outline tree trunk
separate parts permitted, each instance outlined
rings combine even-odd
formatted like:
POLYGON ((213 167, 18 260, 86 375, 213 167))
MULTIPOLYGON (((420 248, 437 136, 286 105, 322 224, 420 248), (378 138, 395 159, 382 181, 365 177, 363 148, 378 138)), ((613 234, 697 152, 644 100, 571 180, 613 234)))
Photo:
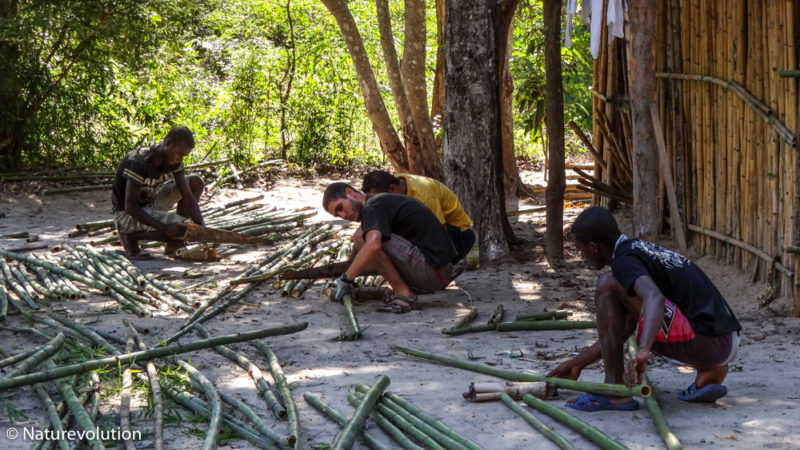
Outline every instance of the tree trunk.
POLYGON ((339 26, 358 77, 368 116, 378 137, 383 151, 396 171, 409 171, 408 160, 405 149, 392 123, 382 98, 361 37, 354 19, 344 0, 320 0, 334 17, 339 26))
MULTIPOLYGON (((443 126, 444 92, 445 75, 444 71, 445 65, 444 48, 445 0, 435 0, 435 4, 437 19, 437 52, 436 65, 434 74, 433 87, 431 110, 431 121, 434 127, 434 130, 439 129, 443 126)), ((436 141, 437 151, 441 158, 443 154, 443 137, 434 133, 434 137, 436 141)))
POLYGON ((558 0, 544 0, 543 9, 545 49, 546 95, 545 114, 545 123, 547 131, 548 151, 548 179, 546 191, 546 219, 545 252, 548 259, 563 259, 563 206, 565 183, 564 119, 561 50, 561 10, 562 2, 558 0))
POLYGON ((403 83, 399 60, 394 43, 394 38, 391 25, 391 16, 388 5, 388 0, 376 0, 376 11, 381 45, 391 90, 393 98, 402 130, 406 153, 407 155, 420 154, 420 144, 403 83))
POLYGON ((447 181, 461 200, 474 221, 478 237, 481 262, 486 263, 507 255, 509 248, 503 221, 506 217, 502 175, 499 93, 496 34, 497 28, 497 6, 495 0, 448 0, 446 4, 445 45, 445 81, 444 152, 447 181))
POLYGON ((295 74, 296 60, 296 52, 293 23, 291 12, 291 0, 287 0, 285 7, 289 29, 289 46, 286 50, 287 56, 287 66, 282 78, 278 86, 279 92, 281 114, 280 121, 281 151, 281 159, 287 160, 288 145, 287 140, 286 114, 288 107, 288 102, 295 74), (281 86, 286 83, 284 91, 280 92, 281 86))
POLYGON ((656 95, 655 60, 653 47, 657 8, 656 0, 641 0, 630 3, 630 41, 630 96, 632 100, 633 154, 633 231, 634 237, 653 241, 659 230, 657 193, 658 183, 653 180, 658 180, 657 151, 649 110, 650 104, 655 102, 656 95))
POLYGON ((503 179, 506 195, 530 195, 520 178, 515 155, 513 127, 513 82, 510 70, 509 57, 511 53, 513 39, 512 24, 519 0, 511 0, 498 6, 499 24, 497 34, 499 70, 498 75, 500 82, 500 109, 502 129, 501 133, 503 168, 504 175, 503 179))
MULTIPOLYGON (((22 94, 22 84, 16 69, 19 57, 19 48, 16 41, 0 36, 0 60, 5 62, 3 69, 0 73, 0 102, 3 106, 0 112, 0 170, 14 170, 19 166, 21 156, 23 129, 24 124, 20 117, 23 106, 21 102, 22 94)), ((7 23, 13 23, 16 19, 18 4, 17 0, 0 0, 0 20, 7 23)))
POLYGON ((441 160, 438 155, 433 134, 433 129, 428 110, 427 91, 425 74, 426 64, 426 9, 424 0, 405 0, 405 30, 404 51, 400 66, 403 83, 419 141, 419 153, 412 152, 408 154, 409 168, 411 172, 440 180, 444 179, 441 160))

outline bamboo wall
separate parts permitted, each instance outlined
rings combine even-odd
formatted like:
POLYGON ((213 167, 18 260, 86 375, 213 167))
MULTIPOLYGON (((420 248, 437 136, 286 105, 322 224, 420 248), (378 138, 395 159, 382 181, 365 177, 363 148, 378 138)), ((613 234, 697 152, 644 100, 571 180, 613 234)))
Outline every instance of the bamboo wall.
MULTIPOLYGON (((794 282, 800 280, 800 255, 786 252, 786 246, 800 245, 800 190, 796 186, 800 179, 800 161, 797 144, 799 99, 797 78, 779 76, 780 70, 798 70, 799 8, 797 0, 693 0, 689 1, 661 0, 659 4, 656 46, 659 108, 667 149, 672 161, 673 173, 681 214, 696 249, 740 268, 755 280, 768 281, 775 294, 794 295, 795 313, 800 314, 800 290, 794 282)), ((594 69, 594 142, 607 167, 598 171, 603 184, 630 192, 630 179, 621 173, 630 162, 630 121, 627 97, 627 58, 624 43, 618 40, 606 46, 604 38, 594 69)), ((614 200, 597 197, 597 201, 607 205, 614 200)), ((664 214, 664 202, 660 199, 660 209, 664 214)))

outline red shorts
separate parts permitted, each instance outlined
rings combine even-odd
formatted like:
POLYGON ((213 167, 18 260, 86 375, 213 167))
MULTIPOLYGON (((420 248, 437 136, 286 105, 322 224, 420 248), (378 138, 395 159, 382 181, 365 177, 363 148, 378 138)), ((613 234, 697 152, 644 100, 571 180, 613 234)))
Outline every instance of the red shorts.
MULTIPOLYGON (((696 334, 692 329, 688 320, 676 306, 669 301, 665 300, 665 309, 663 321, 651 348, 653 352, 684 363, 699 369, 707 369, 728 363, 735 355, 738 345, 738 334, 734 332, 718 336, 711 336, 696 334)), ((643 320, 640 315, 637 331, 637 342, 640 341, 643 324, 643 320)))

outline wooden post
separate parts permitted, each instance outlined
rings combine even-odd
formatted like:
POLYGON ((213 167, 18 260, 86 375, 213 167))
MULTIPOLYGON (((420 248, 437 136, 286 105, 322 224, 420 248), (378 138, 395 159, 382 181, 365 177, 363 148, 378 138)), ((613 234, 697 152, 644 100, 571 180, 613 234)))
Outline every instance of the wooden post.
POLYGON ((680 251, 685 254, 687 250, 686 236, 680 214, 673 182, 671 164, 664 139, 657 105, 651 103, 650 110, 659 157, 670 211, 670 219, 673 232, 678 242, 680 251))

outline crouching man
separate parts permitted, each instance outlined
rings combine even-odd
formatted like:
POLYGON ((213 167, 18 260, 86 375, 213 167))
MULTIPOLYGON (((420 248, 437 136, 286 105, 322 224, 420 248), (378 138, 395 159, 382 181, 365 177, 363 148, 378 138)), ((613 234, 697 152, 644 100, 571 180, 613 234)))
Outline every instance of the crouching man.
POLYGON ((386 306, 378 310, 386 312, 403 313, 419 308, 417 297, 413 291, 434 291, 444 289, 451 281, 452 261, 456 254, 448 234, 431 210, 414 198, 403 195, 385 193, 367 196, 346 183, 333 183, 324 191, 323 208, 331 215, 354 222, 358 222, 362 225, 353 237, 355 256, 346 272, 339 277, 334 297, 339 300, 352 291, 353 280, 359 275, 380 274, 388 281, 394 293, 385 300, 386 306))
MULTIPOLYGON (((611 271, 600 276, 595 292, 595 300, 598 329, 598 341, 575 357, 560 365, 547 376, 577 379, 583 368, 602 358, 604 365, 606 383, 634 385, 641 383, 651 352, 691 365, 697 371, 695 381, 677 395, 683 401, 712 403, 727 394, 727 388, 722 384, 728 372, 728 364, 736 355, 741 327, 733 312, 713 283, 699 267, 683 256, 649 242, 628 238, 621 233, 615 220, 607 209, 600 207, 589 207, 579 215, 572 228, 575 244, 585 261, 596 270, 611 265, 611 271), (636 355, 625 364, 623 345, 635 331, 639 347, 636 355)), ((585 394, 567 402, 568 407, 585 411, 612 410, 636 410, 640 404, 632 397, 611 397, 593 394, 585 394)))

